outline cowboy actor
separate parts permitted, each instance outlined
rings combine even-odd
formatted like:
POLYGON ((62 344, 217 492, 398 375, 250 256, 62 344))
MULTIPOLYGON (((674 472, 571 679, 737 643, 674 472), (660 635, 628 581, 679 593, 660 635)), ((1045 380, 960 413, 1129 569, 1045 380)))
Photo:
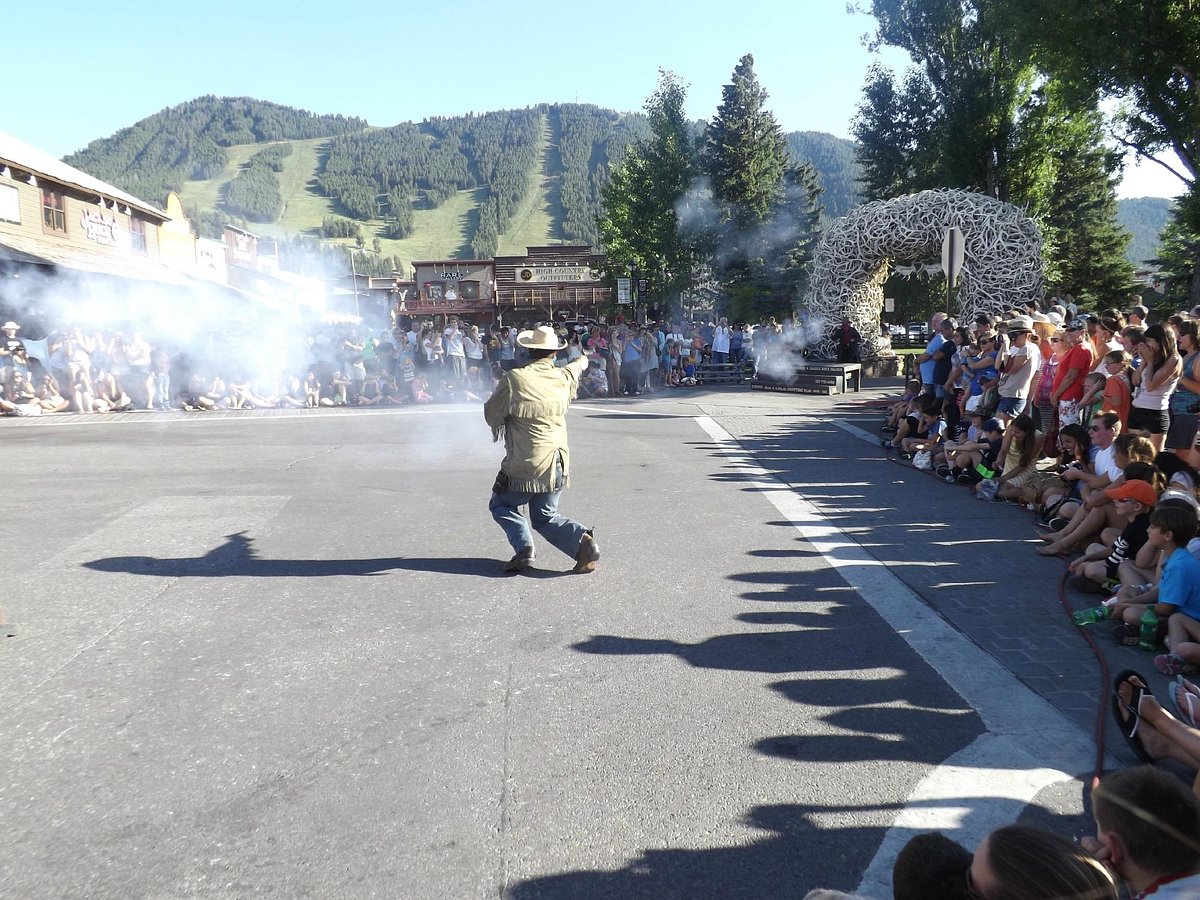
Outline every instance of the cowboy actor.
POLYGON ((555 365, 555 354, 567 346, 548 325, 519 333, 516 343, 527 350, 531 359, 527 365, 504 372, 492 396, 485 402, 484 415, 496 442, 503 434, 506 453, 495 482, 489 504, 491 514, 504 531, 516 555, 503 567, 509 572, 519 572, 531 566, 535 556, 530 525, 559 550, 575 558, 574 573, 593 572, 601 554, 590 530, 558 513, 558 502, 569 480, 569 456, 565 416, 571 400, 576 396, 579 376, 587 369, 588 358, 585 354, 561 367, 555 365), (529 508, 528 519, 520 509, 526 504, 529 508))

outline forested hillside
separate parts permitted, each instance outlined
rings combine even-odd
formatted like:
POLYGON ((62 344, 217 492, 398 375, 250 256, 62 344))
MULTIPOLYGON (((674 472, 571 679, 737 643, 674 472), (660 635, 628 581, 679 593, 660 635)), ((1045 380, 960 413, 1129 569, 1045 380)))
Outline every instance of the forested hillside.
MULTIPOLYGON (((206 97, 168 108, 68 157, 65 161, 159 205, 170 190, 179 191, 202 233, 215 236, 225 218, 276 236, 297 235, 352 242, 405 260, 462 256, 487 257, 500 252, 519 252, 524 245, 560 241, 596 244, 601 189, 629 144, 649 133, 645 115, 620 113, 587 104, 554 104, 374 127, 357 118, 318 115, 251 99, 206 97)), ((816 166, 825 190, 822 200, 828 217, 842 216, 858 202, 853 143, 827 134, 806 132, 787 135, 791 155, 816 166)))
POLYGON ((1126 253, 1128 259, 1137 266, 1156 257, 1158 251, 1160 234, 1169 220, 1171 203, 1168 199, 1155 197, 1120 199, 1118 206, 1118 221, 1132 235, 1126 253))
POLYGON ((790 154, 797 161, 810 163, 816 168, 823 190, 821 200, 825 208, 825 216, 830 219, 842 217, 863 201, 858 188, 859 169, 856 159, 854 142, 821 132, 794 132, 786 135, 790 154))
POLYGON ((168 191, 181 189, 186 181, 210 179, 222 172, 229 161, 225 150, 236 145, 327 137, 363 129, 367 124, 364 120, 336 115, 318 115, 302 110, 247 98, 221 98, 209 95, 165 109, 108 138, 98 139, 63 161, 151 202, 162 204, 168 191))

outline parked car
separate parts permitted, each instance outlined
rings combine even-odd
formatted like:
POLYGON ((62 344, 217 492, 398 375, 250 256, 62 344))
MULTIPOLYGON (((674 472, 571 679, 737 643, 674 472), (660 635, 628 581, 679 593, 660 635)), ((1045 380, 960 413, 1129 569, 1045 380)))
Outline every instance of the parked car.
POLYGON ((924 322, 909 322, 905 327, 905 332, 908 338, 913 339, 923 339, 927 337, 928 333, 928 323, 924 322))

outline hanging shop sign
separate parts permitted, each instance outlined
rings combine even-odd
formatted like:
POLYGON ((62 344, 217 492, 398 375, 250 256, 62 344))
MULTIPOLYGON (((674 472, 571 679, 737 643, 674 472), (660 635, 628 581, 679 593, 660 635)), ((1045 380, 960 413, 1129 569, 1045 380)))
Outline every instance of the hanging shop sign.
POLYGON ((87 238, 99 244, 107 246, 116 246, 118 242, 117 220, 116 216, 85 208, 81 217, 81 225, 87 238))
POLYGON ((515 271, 517 284, 534 284, 568 282, 590 282, 599 281, 601 276, 599 272, 587 266, 530 266, 528 267, 518 267, 515 271))

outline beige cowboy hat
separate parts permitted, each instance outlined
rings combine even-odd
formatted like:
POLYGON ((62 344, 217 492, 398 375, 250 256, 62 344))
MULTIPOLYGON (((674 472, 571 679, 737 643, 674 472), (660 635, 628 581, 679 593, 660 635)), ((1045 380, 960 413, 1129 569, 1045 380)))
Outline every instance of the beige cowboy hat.
POLYGON ((551 326, 538 326, 537 328, 520 332, 516 339, 517 345, 533 350, 560 350, 566 348, 566 341, 560 338, 551 326))
POLYGON ((16 323, 10 320, 4 323, 0 330, 19 330, 20 326, 16 323))
POLYGON ((1033 320, 1031 317, 1020 315, 1008 320, 1007 327, 1010 334, 1021 332, 1032 332, 1033 320))

